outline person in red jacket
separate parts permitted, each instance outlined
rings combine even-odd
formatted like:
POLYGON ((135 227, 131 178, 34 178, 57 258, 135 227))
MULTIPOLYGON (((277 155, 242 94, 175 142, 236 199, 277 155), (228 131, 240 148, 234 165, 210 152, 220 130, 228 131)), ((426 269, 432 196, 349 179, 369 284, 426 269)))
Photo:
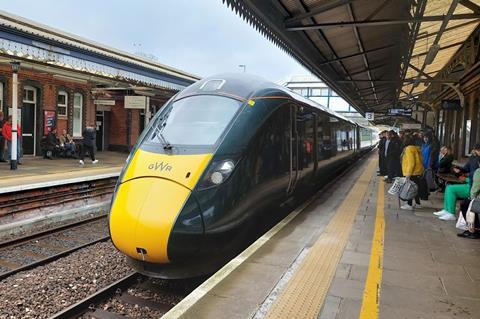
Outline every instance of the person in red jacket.
MULTIPOLYGON (((12 136, 12 116, 9 116, 7 121, 3 126, 2 130, 2 134, 6 141, 7 141, 8 154, 8 159, 10 162, 11 158, 12 136)), ((21 148, 21 130, 20 125, 17 124, 17 160, 18 164, 21 164, 21 157, 22 153, 21 148)))

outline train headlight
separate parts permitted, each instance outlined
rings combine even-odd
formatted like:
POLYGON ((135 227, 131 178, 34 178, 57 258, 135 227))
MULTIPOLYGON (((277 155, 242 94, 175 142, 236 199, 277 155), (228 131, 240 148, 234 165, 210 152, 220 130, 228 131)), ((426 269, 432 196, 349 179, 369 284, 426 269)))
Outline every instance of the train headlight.
POLYGON ((222 184, 231 174, 235 167, 235 163, 231 160, 222 160, 224 161, 213 162, 211 166, 207 173, 204 177, 202 181, 199 186, 201 190, 203 189, 222 184))

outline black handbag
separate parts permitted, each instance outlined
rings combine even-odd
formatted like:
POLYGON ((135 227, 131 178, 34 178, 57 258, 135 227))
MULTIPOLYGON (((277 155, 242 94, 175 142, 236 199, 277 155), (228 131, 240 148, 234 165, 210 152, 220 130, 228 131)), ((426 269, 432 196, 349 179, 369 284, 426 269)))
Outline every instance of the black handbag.
POLYGON ((430 168, 424 171, 424 177, 429 191, 432 191, 437 189, 438 187, 435 179, 435 175, 432 169, 430 168))
POLYGON ((470 209, 471 212, 476 214, 480 214, 480 198, 475 198, 474 200, 473 198, 470 209))

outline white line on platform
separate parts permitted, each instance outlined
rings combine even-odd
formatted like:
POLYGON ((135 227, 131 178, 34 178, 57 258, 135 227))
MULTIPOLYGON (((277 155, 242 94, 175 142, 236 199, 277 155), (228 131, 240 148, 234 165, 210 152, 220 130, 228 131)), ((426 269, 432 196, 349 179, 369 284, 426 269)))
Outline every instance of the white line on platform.
POLYGON ((96 175, 92 175, 73 178, 58 180, 54 180, 45 182, 41 182, 23 185, 19 185, 3 187, 0 188, 0 194, 10 193, 13 192, 29 190, 39 188, 57 186, 62 185, 82 182, 95 180, 109 178, 113 177, 117 177, 120 175, 120 171, 116 172, 96 175))

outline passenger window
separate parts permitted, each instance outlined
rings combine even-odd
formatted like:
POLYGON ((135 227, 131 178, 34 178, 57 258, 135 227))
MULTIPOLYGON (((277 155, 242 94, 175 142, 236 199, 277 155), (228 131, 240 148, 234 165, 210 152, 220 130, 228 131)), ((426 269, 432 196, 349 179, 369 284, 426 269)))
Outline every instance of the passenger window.
POLYGON ((325 160, 330 158, 336 154, 336 145, 335 140, 333 137, 335 133, 333 123, 330 122, 330 117, 325 114, 320 114, 318 118, 317 125, 318 125, 317 130, 317 140, 318 146, 317 150, 318 154, 318 160, 320 161, 325 160))
POLYGON ((313 167, 314 136, 314 113, 306 111, 302 113, 297 116, 297 128, 299 136, 299 157, 300 165, 299 169, 313 167))

